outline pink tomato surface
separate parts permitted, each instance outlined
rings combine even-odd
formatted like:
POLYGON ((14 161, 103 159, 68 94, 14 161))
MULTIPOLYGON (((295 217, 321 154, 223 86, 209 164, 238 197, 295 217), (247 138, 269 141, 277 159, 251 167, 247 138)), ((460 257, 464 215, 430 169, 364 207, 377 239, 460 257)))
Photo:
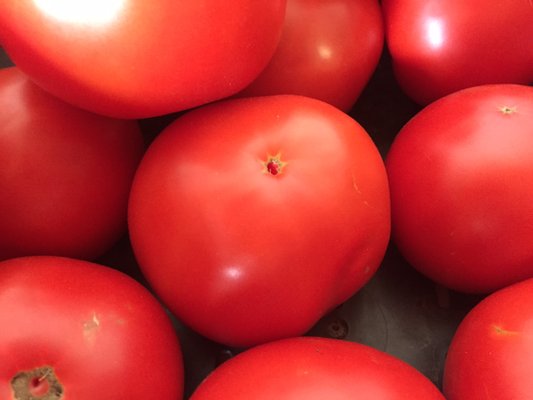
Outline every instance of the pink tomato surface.
POLYGON ((460 324, 452 340, 445 363, 443 389, 448 400, 481 400, 494 399, 503 400, 530 399, 533 392, 533 382, 530 378, 530 373, 533 369, 533 300, 533 279, 529 279, 500 290, 487 297, 472 309, 460 324))
POLYGON ((304 95, 325 101, 347 112, 351 109, 365 87, 377 66, 383 48, 384 30, 381 9, 378 0, 288 0, 285 20, 279 45, 268 65, 256 79, 240 95, 252 96, 257 95, 290 94, 304 95))
POLYGON ((54 255, 88 259, 94 259, 109 249, 126 231, 127 204, 131 182, 145 147, 138 124, 134 121, 119 120, 98 115, 76 108, 50 95, 34 84, 16 67, 0 69, 0 184, 0 259, 31 255, 54 255))
POLYGON ((190 400, 213 400, 217 399, 236 400, 269 400, 273 399, 286 400, 354 400, 411 400, 415 399, 432 400, 444 400, 444 397, 431 381, 411 366, 397 358, 368 346, 352 342, 314 337, 297 337, 271 342, 248 350, 227 361, 212 372, 199 386, 190 400))
POLYGON ((304 333, 325 313, 349 298, 371 278, 381 263, 388 243, 390 230, 390 209, 387 177, 382 158, 367 132, 352 118, 325 102, 301 96, 282 95, 229 100, 194 110, 179 118, 157 137, 146 153, 134 179, 129 206, 129 227, 133 248, 142 270, 154 290, 177 317, 198 332, 216 341, 233 346, 248 346, 278 338, 304 333))
POLYGON ((523 279, 533 277, 533 163, 533 87, 518 85, 503 84, 481 86, 462 90, 434 102, 415 115, 400 131, 393 142, 386 161, 391 189, 392 227, 394 241, 410 264, 430 278, 446 287, 465 292, 490 292, 523 279))
POLYGON ((170 320, 160 304, 147 289, 128 276, 116 270, 93 263, 68 258, 35 256, 0 261, 0 398, 7 400, 115 400, 120 399, 141 400, 178 400, 182 398, 184 374, 180 344, 170 320))
POLYGON ((3 0, 0 4, 0 42, 14 62, 37 83, 48 91, 75 105, 102 114, 123 118, 139 118, 165 114, 190 108, 234 94, 252 81, 266 65, 274 52, 280 37, 285 10, 285 0, 235 0, 231 1, 197 0, 178 1, 112 0, 78 1, 70 0, 3 0))
POLYGON ((505 83, 526 84, 533 83, 533 8, 531 0, 503 0, 497 1, 471 0, 467 1, 457 0, 383 0, 382 4, 386 23, 386 41, 393 60, 394 71, 400 85, 408 95, 420 104, 425 105, 443 96, 464 88, 484 84, 505 83))

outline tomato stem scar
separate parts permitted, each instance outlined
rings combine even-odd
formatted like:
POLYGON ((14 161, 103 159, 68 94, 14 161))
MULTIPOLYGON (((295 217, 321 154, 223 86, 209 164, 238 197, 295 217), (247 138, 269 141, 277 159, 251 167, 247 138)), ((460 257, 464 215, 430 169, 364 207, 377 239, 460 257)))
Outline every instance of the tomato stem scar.
POLYGON ((287 162, 282 161, 280 152, 273 156, 268 153, 266 161, 261 161, 263 168, 262 173, 269 174, 275 176, 282 174, 287 162))
POLYGON ((281 167, 279 163, 274 160, 271 160, 271 161, 267 163, 266 167, 269 173, 270 173, 273 175, 277 175, 280 171, 281 167))
POLYGON ((48 366, 42 366, 29 371, 24 371, 20 372, 13 377, 10 383, 14 394, 14 400, 61 400, 63 397, 63 387, 55 375, 52 367, 48 366))
POLYGON ((38 378, 39 382, 41 382, 46 379, 46 378, 49 374, 51 371, 51 369, 47 369, 45 373, 41 376, 38 378))

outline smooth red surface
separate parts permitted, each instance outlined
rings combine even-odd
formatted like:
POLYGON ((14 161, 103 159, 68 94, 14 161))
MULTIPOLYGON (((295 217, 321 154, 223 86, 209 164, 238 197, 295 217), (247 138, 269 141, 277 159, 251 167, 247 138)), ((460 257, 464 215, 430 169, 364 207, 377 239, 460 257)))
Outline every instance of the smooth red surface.
POLYGON ((72 259, 53 257, 30 257, 8 260, 0 264, 0 399, 14 399, 10 382, 17 373, 46 366, 51 367, 63 387, 62 400, 172 399, 177 400, 182 398, 184 373, 180 345, 170 320, 161 306, 146 289, 127 275, 100 265, 72 259))
POLYGON ((354 400, 410 400, 414 399, 435 400, 444 400, 443 396, 427 378, 408 364, 388 354, 358 343, 330 339, 310 337, 301 337, 282 340, 258 346, 236 356, 215 369, 200 385, 192 396, 190 400, 212 400, 216 399, 237 400, 269 400, 273 399, 286 400, 354 400))
POLYGON ((386 161, 391 189, 393 239, 405 257, 415 268, 446 287, 467 292, 490 292, 523 279, 533 277, 533 162, 533 87, 518 85, 488 85, 463 90, 436 101, 417 114, 400 131, 393 142, 386 161))
POLYGON ((144 274, 155 291, 172 311, 186 324, 207 337, 231 346, 248 346, 273 339, 305 333, 324 314, 347 299, 369 280, 382 261, 390 234, 390 212, 388 184, 382 158, 366 131, 354 120, 334 107, 318 100, 297 96, 273 96, 230 100, 195 110, 179 118, 157 137, 143 159, 134 180, 129 204, 129 228, 134 252, 144 274), (270 174, 268 165, 272 159, 278 160, 281 172, 270 174))
POLYGON ((127 200, 133 176, 145 148, 137 122, 117 120, 90 113, 76 108, 53 97, 35 85, 15 67, 0 69, 0 189, 0 259, 31 255, 57 255, 88 259, 94 259, 110 248, 126 231, 127 200))
POLYGON ((493 293, 473 308, 459 326, 449 348, 444 371, 444 392, 448 400, 480 400, 493 399, 504 400, 529 399, 533 392, 533 382, 530 377, 533 366, 533 299, 533 278, 493 293))
POLYGON ((96 0, 92 1, 36 0, 3 0, 0 4, 0 42, 13 61, 42 87, 69 102, 98 113, 123 118, 138 118, 165 114, 193 107, 234 94, 252 81, 266 65, 272 55, 279 40, 285 11, 285 0, 235 0, 231 1, 197 0, 180 1, 170 0, 96 0))
POLYGON ((507 83, 526 84, 533 83, 533 6, 531 0, 502 0, 496 1, 474 0, 383 0, 382 4, 386 23, 386 39, 393 61, 394 72, 401 86, 408 95, 419 103, 424 105, 441 97, 463 88, 490 83, 507 83))
POLYGON ((253 83, 244 90, 241 95, 299 94, 304 95, 325 101, 345 111, 349 111, 368 82, 376 67, 382 52, 384 39, 384 27, 380 5, 377 0, 288 0, 285 20, 280 42, 273 57, 266 68, 253 83))

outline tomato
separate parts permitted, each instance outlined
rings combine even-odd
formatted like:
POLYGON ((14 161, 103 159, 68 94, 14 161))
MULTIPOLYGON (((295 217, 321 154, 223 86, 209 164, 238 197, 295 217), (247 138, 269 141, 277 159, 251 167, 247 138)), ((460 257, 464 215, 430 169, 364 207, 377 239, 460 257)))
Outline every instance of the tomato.
POLYGON ((266 65, 274 52, 280 37, 285 10, 286 0, 238 0, 223 2, 216 0, 190 1, 101 0, 97 1, 73 0, 1 0, 0 5, 0 42, 13 61, 37 83, 48 91, 75 105, 99 113, 120 118, 139 118, 165 114, 193 107, 234 94, 250 83, 266 65))
POLYGON ((367 132, 348 115, 323 101, 294 95, 282 95, 228 100, 194 110, 178 118, 155 139, 142 160, 133 182, 129 207, 129 230, 133 249, 141 269, 153 289, 174 314, 187 325, 208 338, 230 346, 243 347, 305 332, 325 313, 348 298, 369 280, 380 264, 387 246, 390 232, 390 210, 387 177, 382 158, 367 132))
POLYGON ((180 344, 170 320, 158 301, 139 283, 119 271, 93 263, 61 257, 36 256, 12 259, 0 263, 0 364, 0 398, 18 400, 26 399, 53 400, 181 399, 183 390, 183 368, 180 344))
POLYGON ((53 97, 35 85, 15 67, 0 69, 0 165, 0 253, 0 259, 29 255, 57 255, 91 259, 98 257, 116 242, 126 231, 127 202, 132 179, 145 147, 137 122, 111 119, 78 109, 53 97))
POLYGON ((377 65, 383 48, 384 30, 380 6, 377 0, 288 0, 285 20, 280 42, 274 55, 265 70, 240 94, 247 96, 281 94, 296 94, 310 96, 327 102, 347 112, 351 109, 369 80, 377 65))
POLYGON ((216 369, 204 380, 193 394, 190 400, 204 400, 221 399, 234 400, 243 399, 266 400, 270 399, 291 400, 303 399, 314 400, 332 399, 337 400, 359 399, 364 400, 409 400, 413 399, 436 400, 444 400, 443 396, 430 380, 408 364, 390 355, 368 346, 353 342, 315 337, 300 337, 281 340, 258 346, 244 352, 227 361, 216 369))
POLYGON ((529 279, 500 290, 487 297, 472 309, 460 324, 452 340, 445 363, 443 387, 447 400, 459 400, 496 399, 501 400, 530 399, 533 392, 533 381, 529 378, 533 367, 533 299, 533 279, 529 279))
POLYGON ((401 129, 391 146, 386 162, 390 183, 392 211, 392 232, 395 243, 408 261, 421 272, 442 285, 459 291, 487 293, 523 279, 533 276, 533 175, 533 87, 519 85, 501 84, 469 88, 444 97, 423 109, 401 129))
POLYGON ((400 85, 408 95, 420 104, 425 105, 443 96, 464 88, 483 84, 502 83, 529 84, 533 82, 533 9, 531 0, 506 0, 489 2, 482 0, 463 1, 459 0, 382 0, 386 26, 386 41, 392 57, 395 74, 400 85))

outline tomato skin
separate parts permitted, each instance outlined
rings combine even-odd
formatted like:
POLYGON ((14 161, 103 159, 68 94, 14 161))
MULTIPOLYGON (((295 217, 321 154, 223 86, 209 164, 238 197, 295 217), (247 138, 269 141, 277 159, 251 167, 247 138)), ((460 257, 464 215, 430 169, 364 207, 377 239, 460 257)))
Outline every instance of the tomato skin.
POLYGON ((359 124, 335 107, 315 99, 288 95, 228 100, 193 111, 179 118, 156 138, 142 160, 132 186, 129 209, 129 230, 134 253, 147 280, 158 295, 180 320, 208 338, 231 346, 244 347, 305 332, 326 312, 347 299, 371 277, 380 264, 387 246, 390 232, 390 210, 387 178, 382 159, 370 137, 359 124), (279 155, 282 166, 277 176, 268 172, 268 156, 279 155))
POLYGON ((502 289, 485 298, 470 311, 460 324, 450 345, 446 360, 443 379, 443 390, 448 400, 476 399, 497 399, 501 400, 522 399, 530 399, 533 392, 533 383, 529 376, 533 366, 533 360, 531 356, 533 349, 533 279, 528 279, 502 289))
POLYGON ((265 66, 274 52, 280 36, 285 10, 286 0, 238 0, 224 3, 212 0, 192 1, 159 0, 154 2, 141 0, 110 0, 106 2, 64 2, 36 0, 5 0, 0 3, 0 41, 12 60, 40 86, 66 101, 94 112, 120 118, 139 118, 166 114, 190 108, 234 94, 250 83, 265 66))
POLYGON ((0 171, 0 259, 31 255, 56 255, 87 259, 94 259, 111 247, 126 231, 127 202, 132 179, 145 147, 137 122, 111 119, 78 109, 53 97, 35 85, 16 67, 0 69, 0 163, 2 167, 0 171))
POLYGON ((533 8, 529 0, 507 0, 488 3, 482 0, 472 0, 467 2, 459 0, 442 1, 438 0, 383 0, 382 4, 386 27, 386 41, 392 57, 395 74, 400 85, 409 96, 420 104, 425 105, 441 97, 464 88, 485 84, 507 83, 528 84, 533 82, 533 23, 533 8))
POLYGON ((334 1, 322 0, 288 0, 284 25, 280 41, 272 59, 258 77, 240 95, 250 96, 282 94, 298 94, 323 100, 347 112, 351 109, 369 80, 377 65, 383 48, 384 38, 384 25, 380 6, 377 0, 338 0, 334 1))
POLYGON ((46 366, 51 367, 63 388, 62 400, 169 399, 181 399, 183 390, 183 366, 180 345, 172 324, 161 305, 144 287, 123 273, 97 264, 66 258, 41 256, 12 259, 0 263, 0 359, 0 397, 7 400, 15 399, 10 382, 18 373, 46 366))
POLYGON ((405 400, 409 399, 444 400, 443 396, 431 381, 411 366, 392 356, 365 345, 346 341, 314 337, 297 337, 264 344, 245 351, 227 361, 216 369, 203 381, 192 395, 191 400, 201 400, 224 399, 233 400, 244 399, 265 400, 269 399, 292 400, 302 399, 317 400, 327 399, 338 400, 358 399, 363 400, 405 400))
POLYGON ((488 293, 513 283, 533 276, 533 186, 529 184, 533 179, 533 88, 519 85, 501 84, 469 88, 445 97, 429 105, 410 120, 401 130, 392 144, 386 160, 391 190, 392 220, 392 237, 404 256, 415 268, 438 283, 458 291, 488 293))

